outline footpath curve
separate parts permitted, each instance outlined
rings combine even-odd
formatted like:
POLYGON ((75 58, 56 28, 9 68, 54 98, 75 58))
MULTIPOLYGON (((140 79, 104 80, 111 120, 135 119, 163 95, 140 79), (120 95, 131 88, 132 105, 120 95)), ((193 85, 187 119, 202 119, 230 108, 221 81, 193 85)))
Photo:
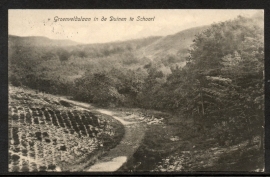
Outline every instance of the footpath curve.
POLYGON ((93 165, 88 169, 85 171, 98 172, 111 172, 116 171, 125 164, 130 157, 135 153, 137 149, 140 145, 145 133, 145 127, 141 122, 135 121, 128 121, 128 117, 122 112, 103 109, 98 109, 93 106, 89 104, 71 100, 64 98, 60 98, 63 100, 74 104, 75 105, 82 107, 86 109, 91 109, 92 113, 96 111, 100 113, 108 115, 122 123, 124 127, 125 131, 124 137, 123 138, 117 146, 107 152, 105 156, 103 156, 93 165))

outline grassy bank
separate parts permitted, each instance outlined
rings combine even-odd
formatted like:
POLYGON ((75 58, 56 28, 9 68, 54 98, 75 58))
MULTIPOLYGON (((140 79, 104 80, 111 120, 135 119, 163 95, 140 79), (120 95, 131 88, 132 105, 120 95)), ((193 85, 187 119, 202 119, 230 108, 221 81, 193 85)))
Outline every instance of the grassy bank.
MULTIPOLYGON (((147 129, 142 144, 127 164, 125 170, 142 172, 149 171, 171 172, 178 171, 262 171, 264 168, 264 154, 259 146, 259 141, 257 136, 252 141, 244 140, 235 141, 234 143, 222 142, 214 132, 218 131, 214 128, 205 130, 204 133, 195 129, 191 121, 175 121, 176 118, 167 114, 163 114, 157 111, 148 111, 149 115, 153 114, 149 117, 167 116, 165 120, 158 124, 147 124, 147 129)), ((138 109, 136 114, 140 114, 138 109)))

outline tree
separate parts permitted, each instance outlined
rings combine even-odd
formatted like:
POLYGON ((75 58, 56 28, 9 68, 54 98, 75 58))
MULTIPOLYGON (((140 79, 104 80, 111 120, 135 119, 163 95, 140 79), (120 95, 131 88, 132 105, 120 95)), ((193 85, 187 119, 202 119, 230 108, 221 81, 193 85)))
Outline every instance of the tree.
POLYGON ((60 61, 63 62, 67 61, 69 59, 70 55, 68 51, 64 49, 58 49, 57 53, 60 61))
MULTIPOLYGON (((233 126, 232 124, 237 124, 235 131, 242 130, 247 127, 248 133, 242 131, 242 136, 249 137, 252 135, 257 134, 259 129, 255 130, 253 125, 261 124, 263 117, 262 102, 257 100, 262 100, 263 92, 263 61, 264 57, 263 48, 263 29, 256 25, 253 19, 248 19, 241 16, 234 20, 212 25, 208 30, 198 35, 194 41, 188 62, 189 62, 196 78, 199 82, 200 98, 197 102, 201 103, 201 114, 207 116, 207 119, 214 123, 227 122, 226 126, 233 126), (228 124, 230 118, 236 119, 230 124, 228 124)), ((227 131, 233 131, 232 128, 227 131)))
POLYGON ((224 136, 223 142, 227 139, 233 139, 237 141, 244 138, 249 138, 253 135, 257 135, 262 131, 263 119, 263 65, 264 61, 263 34, 263 30, 260 26, 258 20, 239 17, 234 20, 214 24, 208 29, 196 36, 190 50, 190 55, 184 68, 171 68, 172 73, 167 78, 167 82, 160 87, 158 97, 161 103, 166 109, 184 114, 189 117, 192 117, 198 126, 202 126, 203 131, 206 127, 213 128, 220 125, 222 128, 220 133, 228 136, 224 136), (229 136, 231 133, 235 135, 239 132, 239 136, 229 136), (249 131, 242 131, 245 129, 249 131))

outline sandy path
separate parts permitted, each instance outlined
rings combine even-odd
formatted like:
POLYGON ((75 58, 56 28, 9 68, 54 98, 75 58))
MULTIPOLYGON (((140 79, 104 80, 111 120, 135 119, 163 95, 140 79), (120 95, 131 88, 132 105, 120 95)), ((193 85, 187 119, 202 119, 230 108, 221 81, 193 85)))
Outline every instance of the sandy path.
POLYGON ((125 133, 123 138, 118 145, 114 148, 107 152, 106 156, 101 157, 96 163, 87 170, 85 171, 98 172, 110 172, 117 171, 122 165, 126 163, 129 158, 135 153, 141 142, 144 136, 145 131, 145 127, 142 123, 138 122, 134 122, 128 121, 127 116, 122 112, 108 110, 102 109, 97 109, 89 104, 66 99, 65 98, 61 98, 61 99, 82 107, 87 109, 88 108, 92 110, 90 111, 96 111, 110 116, 117 120, 123 124, 125 129, 125 133))
POLYGON ((132 122, 126 121, 122 118, 118 116, 116 116, 115 117, 114 112, 108 110, 102 109, 97 109, 96 111, 100 112, 100 113, 112 116, 114 118, 119 121, 124 125, 127 125, 132 124, 137 122, 132 122))

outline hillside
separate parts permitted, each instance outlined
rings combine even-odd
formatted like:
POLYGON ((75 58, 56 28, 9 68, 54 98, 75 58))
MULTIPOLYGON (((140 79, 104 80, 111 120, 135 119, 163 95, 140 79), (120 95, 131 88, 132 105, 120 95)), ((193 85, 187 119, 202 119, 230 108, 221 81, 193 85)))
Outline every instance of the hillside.
MULTIPOLYGON (((84 77, 87 71, 94 72, 109 72, 114 69, 116 69, 123 73, 130 73, 130 70, 136 72, 137 69, 141 70, 140 75, 143 77, 147 76, 147 70, 143 67, 153 60, 153 64, 157 63, 156 68, 165 74, 170 74, 170 67, 177 63, 183 63, 184 58, 187 54, 189 45, 191 44, 195 34, 207 27, 199 27, 180 32, 174 35, 166 36, 162 37, 158 36, 154 36, 140 39, 136 39, 106 43, 86 44, 81 44, 68 40, 56 40, 38 36, 24 37, 9 35, 9 58, 10 66, 9 75, 10 81, 19 85, 21 84, 30 86, 32 88, 44 90, 50 90, 50 93, 61 93, 54 89, 68 82, 72 82, 80 78, 84 77), (171 56, 177 59, 168 62, 171 56), (20 80, 22 76, 27 80, 20 80), (38 85, 43 85, 40 89, 38 85), (160 63, 161 59, 164 64, 160 63), (64 61, 60 58, 64 57, 64 61), (181 56, 181 58, 176 56, 181 56)), ((62 89, 61 94, 66 87, 62 89)))
POLYGON ((123 41, 118 41, 106 43, 82 44, 69 40, 57 40, 51 39, 44 37, 39 36, 23 37, 9 35, 9 46, 49 46, 68 47, 69 50, 75 50, 84 51, 90 57, 103 56, 100 54, 96 54, 97 50, 105 53, 104 55, 106 56, 117 53, 122 53, 128 51, 132 51, 135 57, 139 59, 143 59, 147 58, 151 60, 165 58, 168 56, 180 56, 184 61, 184 57, 187 55, 189 46, 191 45, 195 35, 210 26, 203 26, 201 27, 197 27, 184 30, 172 35, 164 36, 155 36, 139 39, 135 39, 123 41), (94 51, 94 53, 90 51, 94 51))
POLYGON ((56 46, 60 47, 67 46, 71 46, 78 45, 79 43, 69 40, 62 40, 50 39, 46 37, 38 36, 31 36, 23 37, 11 35, 9 35, 9 39, 8 40, 9 46, 56 46))
POLYGON ((9 171, 16 172, 58 171, 81 171, 88 167, 96 161, 94 160, 105 151, 114 147, 121 139, 123 135, 123 128, 119 122, 111 117, 84 109, 80 107, 62 100, 58 97, 36 93, 31 90, 9 86, 9 171))
POLYGON ((184 57, 187 56, 189 47, 192 43, 195 37, 195 35, 201 32, 209 27, 210 26, 200 26, 202 27, 197 27, 184 30, 172 35, 165 36, 155 41, 149 45, 144 47, 140 49, 136 52, 137 56, 141 58, 145 57, 150 59, 153 60, 156 58, 160 58, 165 57, 171 55, 175 56, 176 55, 180 56, 184 61, 184 57))
MULTIPOLYGON (((18 77, 31 78, 35 75, 39 75, 43 72, 42 77, 38 77, 35 83, 37 83, 39 79, 43 86, 53 89, 52 85, 56 85, 51 82, 58 83, 60 79, 62 82, 69 82, 82 77, 88 71, 94 72, 103 71, 108 72, 114 68, 118 68, 122 72, 128 72, 129 69, 134 71, 141 68, 142 75, 146 76, 144 66, 153 60, 153 64, 157 63, 156 68, 166 74, 170 74, 170 67, 179 63, 183 66, 185 63, 185 58, 188 52, 188 49, 192 41, 196 34, 207 27, 199 27, 185 30, 176 34, 162 37, 160 36, 155 36, 139 39, 135 39, 123 41, 118 41, 106 43, 85 44, 81 44, 68 40, 56 40, 38 36, 24 37, 9 35, 9 55, 10 69, 11 67, 9 76, 11 80, 18 80, 18 77), (62 56, 66 57, 65 62, 62 62, 62 56), (29 68, 28 71, 24 71, 25 66, 29 68), (170 57, 174 57, 172 61, 169 61, 170 57)), ((34 84, 31 80, 29 84, 33 85, 34 84)))
POLYGON ((129 45, 131 48, 132 46, 134 47, 136 46, 138 48, 146 46, 152 43, 161 38, 163 37, 161 36, 150 36, 150 37, 135 39, 126 40, 122 41, 116 41, 104 43, 95 43, 83 44, 80 46, 91 47, 102 47, 117 46, 121 47, 119 46, 129 45))

